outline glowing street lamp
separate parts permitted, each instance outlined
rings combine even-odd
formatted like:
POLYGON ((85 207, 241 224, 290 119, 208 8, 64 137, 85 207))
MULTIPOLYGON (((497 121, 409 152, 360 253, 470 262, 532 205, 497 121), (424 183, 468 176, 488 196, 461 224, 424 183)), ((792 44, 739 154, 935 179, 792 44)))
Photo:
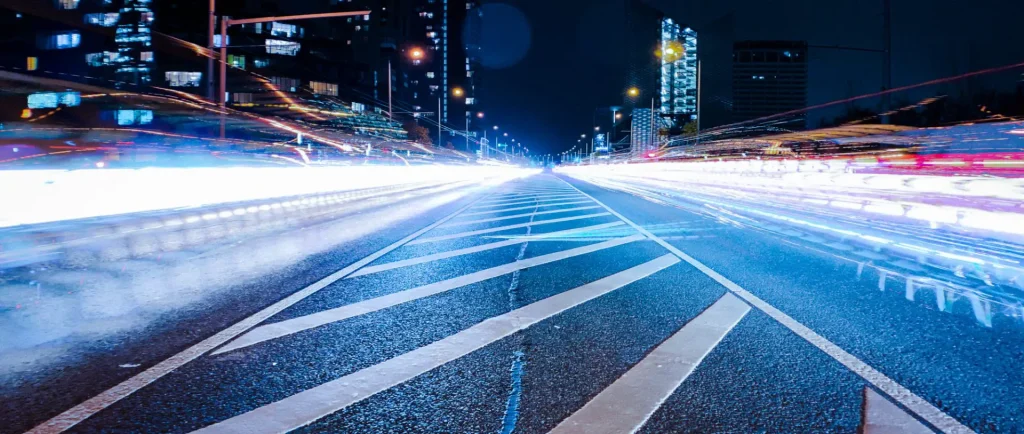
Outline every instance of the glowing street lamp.
POLYGON ((495 125, 494 127, 493 125, 493 130, 497 131, 499 128, 499 126, 495 125))
POLYGON ((633 86, 635 87, 630 87, 627 91, 627 95, 632 98, 638 97, 640 93, 640 91, 637 87, 633 86))
POLYGON ((476 115, 476 117, 480 119, 484 118, 485 114, 482 112, 478 112, 476 115))
POLYGON ((410 49, 408 53, 409 57, 414 60, 420 60, 424 58, 425 54, 425 53, 422 49, 418 47, 413 47, 415 48, 410 49))
POLYGON ((453 96, 458 97, 462 97, 464 94, 464 90, 460 87, 456 87, 452 89, 452 92, 453 96))

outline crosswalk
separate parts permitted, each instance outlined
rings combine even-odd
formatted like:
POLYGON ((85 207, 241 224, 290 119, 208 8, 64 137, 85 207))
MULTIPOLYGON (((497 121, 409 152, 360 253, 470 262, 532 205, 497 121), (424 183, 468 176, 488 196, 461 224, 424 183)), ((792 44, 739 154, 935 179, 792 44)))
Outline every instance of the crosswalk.
POLYGON ((755 308, 771 313, 774 308, 757 304, 759 300, 651 233, 566 182, 550 177, 522 181, 500 193, 489 195, 302 290, 226 332, 210 338, 186 356, 124 387, 111 389, 103 399, 83 404, 40 426, 35 432, 62 432, 198 357, 215 358, 238 352, 265 350, 271 341, 287 345, 289 340, 366 315, 377 315, 477 284, 539 267, 583 259, 594 261, 594 268, 609 267, 609 271, 600 278, 532 300, 442 338, 331 379, 288 396, 249 409, 196 430, 202 433, 283 433, 298 429, 412 380, 516 334, 656 275, 688 264, 722 284, 721 295, 656 346, 638 362, 569 415, 551 426, 551 433, 635 433, 725 337, 755 308), (394 278, 394 273, 450 265, 454 260, 499 252, 505 247, 527 246, 533 241, 574 239, 570 245, 550 244, 550 250, 533 256, 520 256, 504 263, 470 267, 463 274, 409 287, 394 278), (308 297, 327 289, 342 290, 352 282, 388 287, 384 294, 309 313, 308 297), (659 255, 614 268, 607 265, 617 257, 597 257, 602 253, 642 245, 661 251, 659 255), (305 307, 304 311, 281 317, 280 313, 293 306, 305 307))

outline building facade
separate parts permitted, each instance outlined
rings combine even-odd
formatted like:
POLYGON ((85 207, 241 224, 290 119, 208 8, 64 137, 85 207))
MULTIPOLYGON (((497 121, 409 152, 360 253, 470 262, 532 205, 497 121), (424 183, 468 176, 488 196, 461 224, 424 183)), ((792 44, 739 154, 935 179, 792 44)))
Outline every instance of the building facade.
MULTIPOLYGON (((733 122, 740 122, 778 114, 807 107, 808 70, 807 61, 807 43, 794 41, 739 41, 734 43, 732 73, 733 103, 733 122)), ((803 114, 793 116, 787 124, 791 127, 802 128, 806 127, 806 120, 803 114)))
POLYGON ((660 39, 658 54, 661 63, 659 84, 660 110, 662 116, 670 119, 673 123, 678 125, 697 120, 698 90, 698 58, 697 33, 691 28, 682 26, 670 18, 666 17, 661 20, 660 39))

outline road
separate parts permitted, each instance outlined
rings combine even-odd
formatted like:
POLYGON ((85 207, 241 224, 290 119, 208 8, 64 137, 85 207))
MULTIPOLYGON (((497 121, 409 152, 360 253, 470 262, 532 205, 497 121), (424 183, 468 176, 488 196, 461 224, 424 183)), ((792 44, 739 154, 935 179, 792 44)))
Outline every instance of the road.
POLYGON ((3 432, 181 432, 230 433, 323 432, 535 433, 806 432, 1014 432, 1024 430, 1021 365, 1024 331, 1018 318, 1000 311, 980 318, 977 298, 950 298, 881 267, 882 259, 804 235, 745 224, 727 214, 695 211, 701 204, 686 196, 660 197, 612 190, 558 175, 540 175, 445 200, 274 271, 271 277, 237 286, 197 308, 172 310, 157 323, 84 346, 79 357, 4 381, 3 432))

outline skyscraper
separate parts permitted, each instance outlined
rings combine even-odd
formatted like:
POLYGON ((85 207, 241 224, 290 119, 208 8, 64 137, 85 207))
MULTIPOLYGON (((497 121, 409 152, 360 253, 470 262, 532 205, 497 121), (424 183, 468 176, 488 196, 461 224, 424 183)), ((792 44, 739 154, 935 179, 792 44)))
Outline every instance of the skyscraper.
POLYGON ((697 33, 689 27, 683 27, 671 18, 666 17, 661 20, 660 45, 658 53, 661 61, 660 80, 660 104, 662 116, 671 118, 677 125, 697 119, 697 96, 698 88, 697 65, 697 33))
MULTIPOLYGON (((739 41, 734 43, 732 80, 733 84, 733 122, 744 121, 804 108, 807 102, 807 86, 808 78, 806 42, 782 41, 739 41)), ((802 128, 807 124, 803 114, 795 116, 789 126, 802 128)))

